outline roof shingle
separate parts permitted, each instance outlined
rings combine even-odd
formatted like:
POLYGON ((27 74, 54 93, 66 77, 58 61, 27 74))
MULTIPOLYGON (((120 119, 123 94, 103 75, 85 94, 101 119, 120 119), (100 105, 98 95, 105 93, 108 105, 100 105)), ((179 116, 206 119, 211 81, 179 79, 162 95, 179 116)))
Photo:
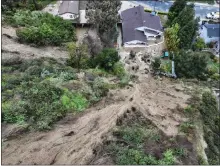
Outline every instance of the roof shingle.
POLYGON ((220 32, 220 24, 206 24, 204 25, 207 29, 207 35, 210 37, 219 37, 220 33, 219 30, 220 32))
POLYGON ((136 7, 122 11, 121 16, 122 22, 123 40, 124 43, 127 42, 134 40, 138 40, 141 41, 146 42, 146 37, 143 32, 140 31, 135 29, 135 28, 142 27, 144 27, 143 26, 154 30, 161 31, 162 31, 162 26, 159 17, 146 12, 144 12, 144 10, 143 6, 139 6, 137 7, 136 7))

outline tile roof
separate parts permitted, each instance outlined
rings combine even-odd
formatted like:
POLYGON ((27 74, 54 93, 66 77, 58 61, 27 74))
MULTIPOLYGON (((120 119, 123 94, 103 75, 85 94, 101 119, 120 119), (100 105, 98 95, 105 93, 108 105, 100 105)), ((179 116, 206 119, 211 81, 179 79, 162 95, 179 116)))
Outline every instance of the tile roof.
POLYGON ((79 14, 79 1, 73 0, 71 1, 62 1, 59 7, 59 14, 71 13, 74 14, 79 14))

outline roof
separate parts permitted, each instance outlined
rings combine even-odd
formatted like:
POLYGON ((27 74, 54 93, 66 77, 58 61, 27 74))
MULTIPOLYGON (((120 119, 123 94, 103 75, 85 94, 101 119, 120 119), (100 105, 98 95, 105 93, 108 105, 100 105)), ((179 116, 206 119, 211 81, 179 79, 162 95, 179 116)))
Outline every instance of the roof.
POLYGON ((161 19, 157 16, 153 16, 152 14, 145 12, 143 6, 139 6, 125 10, 121 12, 122 25, 123 37, 123 41, 124 43, 127 42, 134 40, 139 40, 145 42, 146 42, 146 36, 143 34, 145 33, 138 30, 135 30, 135 28, 142 27, 144 26, 153 30, 162 31, 162 26, 160 20, 161 19))
POLYGON ((60 3, 59 10, 59 14, 71 13, 74 14, 79 14, 79 1, 74 0, 72 1, 63 1, 60 3))
POLYGON ((220 32, 220 24, 206 24, 204 25, 207 29, 207 35, 211 37, 219 37, 220 33, 219 30, 220 32))

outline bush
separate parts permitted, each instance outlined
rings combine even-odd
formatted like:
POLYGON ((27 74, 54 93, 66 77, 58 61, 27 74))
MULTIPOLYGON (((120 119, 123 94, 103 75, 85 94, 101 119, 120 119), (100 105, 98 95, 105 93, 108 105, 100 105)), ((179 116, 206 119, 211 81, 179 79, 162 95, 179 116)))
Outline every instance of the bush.
POLYGON ((107 71, 113 71, 114 64, 120 60, 120 58, 118 54, 117 50, 110 48, 107 48, 103 49, 101 53, 100 53, 91 60, 91 64, 90 65, 95 68, 96 66, 100 66, 98 67, 105 69, 107 71))
POLYGON ((192 48, 194 51, 198 51, 199 50, 200 51, 205 48, 206 48, 206 46, 205 42, 203 38, 197 38, 195 42, 192 46, 192 48))
POLYGON ((211 53, 210 56, 210 57, 213 61, 215 59, 215 55, 211 53))
POLYGON ((115 75, 121 78, 126 74, 126 72, 124 68, 124 65, 120 62, 116 62, 118 63, 115 63, 113 67, 113 71, 114 75, 115 75))
POLYGON ((192 133, 191 132, 194 128, 195 127, 194 124, 193 124, 190 122, 183 122, 180 126, 180 131, 181 131, 188 134, 188 133, 192 133))
POLYGON ((158 70, 160 69, 161 63, 161 59, 159 57, 155 57, 157 58, 154 58, 154 60, 152 64, 153 70, 157 71, 158 70))
POLYGON ((124 86, 128 85, 128 84, 130 80, 130 75, 127 74, 122 77, 121 78, 119 83, 120 87, 124 87, 124 86))
POLYGON ((213 94, 209 92, 204 92, 202 96, 202 100, 199 106, 199 110, 202 116, 203 122, 204 136, 206 143, 207 141, 208 146, 206 150, 206 154, 208 158, 208 161, 210 165, 218 165, 220 164, 219 155, 220 155, 219 142, 220 137, 219 134, 219 112, 217 102, 215 96, 211 95, 213 94))
POLYGON ((102 78, 98 77, 97 77, 92 84, 92 88, 94 92, 96 97, 99 98, 100 98, 107 95, 107 94, 109 90, 107 85, 102 78))
POLYGON ((16 32, 18 37, 20 41, 29 43, 33 43, 37 45, 59 45, 65 42, 76 40, 74 28, 71 23, 70 21, 64 20, 58 16, 54 16, 48 13, 45 13, 37 11, 28 11, 18 10, 15 14, 12 19, 13 20, 13 24, 17 26, 23 26, 23 28, 19 28, 16 32))
POLYGON ((161 71, 168 73, 171 73, 172 71, 172 65, 171 61, 166 61, 160 65, 162 66, 160 67, 161 71))
POLYGON ((82 111, 88 106, 88 102, 87 100, 82 94, 78 93, 72 94, 67 91, 61 98, 62 103, 66 109, 70 110, 72 109, 76 111, 82 111))
POLYGON ((88 66, 88 62, 89 58, 88 57, 87 46, 85 45, 80 44, 78 45, 74 43, 69 43, 67 47, 69 54, 69 58, 67 62, 68 64, 69 65, 73 67, 78 69, 78 71, 83 68, 87 68, 88 66))
POLYGON ((183 51, 176 55, 174 60, 175 64, 175 70, 178 77, 195 78, 201 79, 202 80, 206 80, 207 78, 208 69, 207 66, 209 61, 209 57, 206 52, 189 52, 183 51))

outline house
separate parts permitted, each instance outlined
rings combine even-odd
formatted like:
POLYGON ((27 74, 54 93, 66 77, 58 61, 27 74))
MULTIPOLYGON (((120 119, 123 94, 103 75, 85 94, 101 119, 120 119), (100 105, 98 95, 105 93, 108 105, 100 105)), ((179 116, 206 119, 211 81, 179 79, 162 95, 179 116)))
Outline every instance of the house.
POLYGON ((203 25, 201 25, 199 29, 200 37, 204 39, 205 43, 216 42, 214 41, 219 41, 220 37, 219 34, 220 36, 220 24, 210 24, 206 23, 203 25))
POLYGON ((146 45, 148 40, 156 40, 156 38, 161 36, 163 33, 163 29, 159 16, 156 16, 155 13, 149 13, 145 12, 143 6, 138 6, 122 11, 121 14, 122 27, 123 43, 125 45, 146 45))
POLYGON ((59 16, 63 18, 64 19, 74 20, 78 18, 79 18, 79 1, 73 0, 69 1, 60 1, 59 11, 58 12, 59 16))

